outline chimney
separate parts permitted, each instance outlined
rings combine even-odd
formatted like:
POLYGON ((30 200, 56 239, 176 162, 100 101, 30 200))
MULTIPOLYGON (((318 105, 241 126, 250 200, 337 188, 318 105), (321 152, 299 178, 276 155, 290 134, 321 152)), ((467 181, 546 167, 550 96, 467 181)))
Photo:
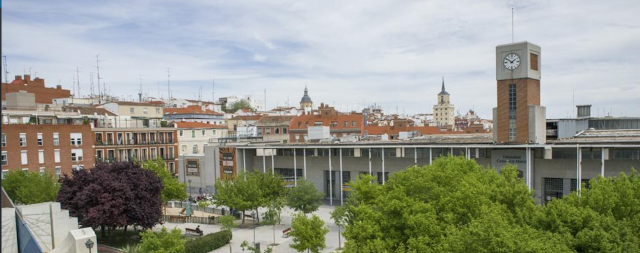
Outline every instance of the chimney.
POLYGON ((16 75, 15 78, 15 80, 22 80, 22 76, 20 75, 16 75))
POLYGON ((62 87, 61 85, 57 85, 56 88, 57 89, 59 90, 63 88, 62 87))
POLYGON ((577 105, 577 117, 580 118, 584 118, 591 117, 590 113, 591 105, 577 105))
POLYGON ((24 79, 26 82, 30 82, 31 81, 30 76, 29 74, 24 74, 24 79))

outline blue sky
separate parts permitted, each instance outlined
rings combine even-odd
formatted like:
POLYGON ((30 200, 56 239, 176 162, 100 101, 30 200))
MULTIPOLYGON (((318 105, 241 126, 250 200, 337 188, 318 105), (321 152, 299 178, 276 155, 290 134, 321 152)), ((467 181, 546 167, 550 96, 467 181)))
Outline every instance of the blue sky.
POLYGON ((2 7, 2 51, 8 58, 10 76, 30 71, 45 79, 49 85, 61 84, 70 90, 76 69, 80 68, 81 94, 88 94, 89 72, 96 72, 96 55, 100 54, 101 76, 114 95, 137 96, 141 74, 144 92, 151 96, 167 96, 167 68, 171 68, 171 84, 174 97, 194 98, 199 87, 203 87, 203 99, 211 99, 212 79, 216 78, 216 97, 232 95, 262 94, 266 87, 268 107, 287 104, 297 105, 307 84, 314 103, 326 102, 344 110, 360 110, 365 104, 378 103, 389 113, 430 113, 444 75, 451 101, 462 114, 473 107, 481 117, 491 118, 491 108, 496 105, 495 46, 511 42, 511 7, 515 7, 515 41, 532 41, 542 47, 542 104, 547 107, 548 118, 571 115, 574 104, 592 104, 592 115, 602 115, 603 111, 618 116, 640 116, 640 14, 640 1, 472 1, 332 1, 45 1, 5 0, 2 7))

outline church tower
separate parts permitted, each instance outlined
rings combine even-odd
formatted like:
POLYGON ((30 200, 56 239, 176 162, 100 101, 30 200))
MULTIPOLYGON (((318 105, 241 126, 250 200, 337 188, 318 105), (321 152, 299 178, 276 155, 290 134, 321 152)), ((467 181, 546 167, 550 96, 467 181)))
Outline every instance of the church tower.
POLYGON ((301 110, 308 114, 309 113, 311 113, 313 107, 313 103, 311 99, 308 94, 308 90, 306 86, 305 87, 304 94, 300 102, 300 110, 301 110))
POLYGON ((454 114, 455 108, 453 104, 450 104, 450 95, 445 89, 444 76, 442 82, 442 88, 441 92, 437 95, 438 103, 433 106, 433 120, 437 123, 439 127, 453 129, 455 121, 454 120, 455 116, 454 114))
POLYGON ((525 41, 521 42, 496 46, 497 105, 493 110, 493 138, 495 143, 502 144, 515 144, 536 143, 541 144, 546 142, 546 108, 540 105, 541 54, 541 47, 525 41))

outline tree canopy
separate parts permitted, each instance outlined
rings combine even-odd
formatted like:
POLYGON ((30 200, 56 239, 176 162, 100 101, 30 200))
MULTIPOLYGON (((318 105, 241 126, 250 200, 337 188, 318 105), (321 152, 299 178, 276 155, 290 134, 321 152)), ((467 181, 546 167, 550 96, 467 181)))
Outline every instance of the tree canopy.
POLYGON ((153 231, 149 230, 141 234, 140 251, 147 253, 185 253, 185 244, 186 240, 183 238, 181 230, 177 228, 172 229, 169 233, 164 225, 159 233, 154 233, 153 231))
POLYGON ((308 250, 315 253, 318 253, 326 247, 325 242, 325 236, 330 230, 324 226, 326 224, 317 215, 313 214, 310 218, 306 216, 306 214, 300 212, 300 213, 294 215, 291 227, 292 229, 290 235, 293 239, 293 243, 289 246, 299 252, 307 251, 308 250))
POLYGON ((536 206, 533 194, 518 176, 515 166, 505 166, 499 173, 492 169, 482 167, 472 160, 467 160, 461 157, 449 157, 435 160, 433 165, 409 168, 392 175, 385 185, 371 184, 372 176, 364 176, 351 184, 352 194, 344 208, 344 215, 347 224, 344 234, 346 241, 345 252, 603 252, 639 252, 640 228, 640 182, 635 172, 628 176, 622 175, 617 178, 597 178, 590 180, 591 189, 583 189, 581 197, 574 193, 565 198, 553 200, 545 206, 536 206))
POLYGON ((320 192, 317 189, 313 183, 307 180, 303 179, 299 179, 297 182, 297 186, 290 189, 286 197, 286 202, 288 206, 297 211, 300 211, 306 214, 311 213, 317 210, 322 203, 322 198, 324 195, 320 192))
POLYGON ((31 172, 19 170, 8 171, 2 183, 2 187, 4 188, 8 195, 14 203, 25 204, 31 204, 55 201, 59 191, 60 185, 53 174, 47 172, 42 174, 37 172, 31 172))
POLYGON ((244 99, 242 99, 237 101, 232 104, 228 105, 223 105, 223 111, 230 113, 234 113, 239 110, 242 109, 248 109, 252 111, 254 111, 254 109, 248 101, 244 99))
POLYGON ((186 191, 187 184, 183 183, 179 183, 178 181, 166 168, 165 162, 160 158, 154 160, 150 160, 142 164, 142 168, 148 169, 156 173, 157 176, 162 180, 163 188, 161 194, 163 203, 172 200, 183 200, 187 199, 188 195, 186 191))
POLYGON ((61 203, 62 208, 69 210, 71 215, 78 217, 79 223, 86 227, 101 227, 103 235, 105 227, 110 228, 125 227, 131 225, 146 228, 151 228, 159 222, 162 214, 161 208, 162 204, 161 193, 163 186, 160 178, 151 170, 142 169, 139 164, 131 163, 114 163, 110 164, 98 164, 90 170, 76 170, 72 172, 72 176, 66 175, 60 179, 61 185, 57 201, 61 203))

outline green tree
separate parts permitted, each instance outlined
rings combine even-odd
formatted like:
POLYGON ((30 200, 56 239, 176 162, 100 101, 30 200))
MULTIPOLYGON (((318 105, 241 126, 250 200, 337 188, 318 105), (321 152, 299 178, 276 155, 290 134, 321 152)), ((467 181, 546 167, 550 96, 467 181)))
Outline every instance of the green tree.
POLYGON ((296 187, 290 189, 286 197, 286 202, 288 206, 297 211, 300 211, 306 214, 311 213, 317 210, 322 203, 322 198, 324 195, 320 192, 317 189, 313 183, 303 179, 299 179, 296 187))
POLYGON ((234 113, 239 110, 242 109, 248 109, 252 111, 256 111, 255 110, 246 99, 242 99, 230 105, 223 105, 223 111, 227 112, 228 113, 234 113))
POLYGON ((339 231, 338 235, 339 243, 338 249, 342 249, 342 245, 341 238, 342 238, 341 234, 341 230, 343 226, 347 224, 347 207, 345 206, 337 206, 331 213, 331 217, 334 222, 338 227, 338 231, 339 231))
MULTIPOLYGON (((219 218, 220 224, 222 225, 221 230, 226 230, 230 232, 228 233, 232 233, 232 230, 235 226, 234 222, 236 218, 231 215, 224 215, 219 218)), ((232 246, 230 241, 229 243, 229 247, 230 253, 232 252, 232 246)), ((233 238, 233 237, 234 236, 230 237, 233 238)))
POLYGON ((186 240, 182 238, 182 233, 180 229, 175 228, 168 232, 164 225, 159 233, 154 233, 153 231, 149 230, 141 234, 141 238, 140 247, 141 252, 150 253, 185 253, 185 244, 186 240))
POLYGON ((217 204, 226 206, 230 208, 242 211, 243 215, 242 224, 245 225, 245 217, 244 212, 247 210, 255 210, 262 205, 261 204, 262 199, 258 177, 259 172, 249 173, 240 172, 235 178, 227 178, 223 180, 219 179, 216 182, 217 195, 214 197, 217 204))
POLYGON ((177 178, 174 177, 166 168, 165 161, 159 158, 155 160, 150 160, 142 164, 143 168, 151 170, 155 172, 162 181, 164 187, 161 194, 163 202, 164 203, 171 200, 185 200, 188 196, 186 189, 188 184, 178 182, 177 178))
POLYGON ((272 225, 273 235, 273 246, 277 245, 276 243, 275 236, 276 232, 275 230, 275 226, 280 223, 281 219, 280 215, 282 207, 281 202, 282 201, 276 200, 269 205, 268 205, 267 209, 268 210, 263 213, 263 224, 270 225, 272 225))
POLYGON ((2 185, 9 197, 14 203, 27 204, 43 203, 44 202, 55 201, 60 187, 60 185, 52 174, 48 172, 41 174, 37 172, 31 172, 19 170, 8 171, 2 183, 2 185))
POLYGON ((330 230, 324 226, 326 224, 316 215, 314 213, 310 219, 303 213, 299 213, 294 215, 292 223, 292 230, 290 233, 293 239, 293 243, 289 246, 299 252, 308 251, 317 253, 326 247, 325 242, 325 236, 330 230))

